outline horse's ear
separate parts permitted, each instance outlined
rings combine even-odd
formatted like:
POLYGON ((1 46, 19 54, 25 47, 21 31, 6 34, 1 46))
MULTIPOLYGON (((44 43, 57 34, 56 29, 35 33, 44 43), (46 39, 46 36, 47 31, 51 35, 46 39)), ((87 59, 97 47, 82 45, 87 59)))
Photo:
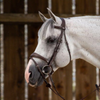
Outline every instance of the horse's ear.
POLYGON ((53 19, 54 22, 57 22, 59 18, 60 17, 58 17, 48 8, 47 8, 49 16, 53 19))
POLYGON ((45 22, 47 19, 39 10, 39 15, 42 21, 45 22))

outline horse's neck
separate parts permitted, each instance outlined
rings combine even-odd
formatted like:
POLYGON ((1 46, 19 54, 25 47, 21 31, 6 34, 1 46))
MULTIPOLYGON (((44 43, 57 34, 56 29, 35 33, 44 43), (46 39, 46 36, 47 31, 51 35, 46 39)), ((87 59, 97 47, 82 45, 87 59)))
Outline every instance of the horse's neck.
POLYGON ((83 17, 78 19, 71 18, 73 19, 66 20, 66 26, 68 29, 66 31, 66 38, 68 39, 69 43, 69 48, 70 46, 72 61, 73 59, 77 59, 79 58, 83 59, 88 62, 95 66, 100 68, 100 26, 99 28, 100 24, 100 18, 99 20, 93 19, 95 20, 83 19, 83 17))

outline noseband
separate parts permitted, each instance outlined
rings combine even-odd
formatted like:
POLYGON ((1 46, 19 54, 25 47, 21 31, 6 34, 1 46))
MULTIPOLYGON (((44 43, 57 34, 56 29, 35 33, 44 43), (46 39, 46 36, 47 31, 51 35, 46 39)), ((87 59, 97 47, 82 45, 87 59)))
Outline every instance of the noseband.
POLYGON ((69 47, 65 34, 65 28, 66 30, 65 25, 65 20, 62 18, 61 17, 62 22, 61 26, 54 26, 54 28, 62 30, 61 31, 60 37, 59 35, 56 45, 56 46, 52 55, 49 61, 47 61, 49 60, 40 55, 36 53, 32 53, 30 57, 31 61, 32 59, 35 64, 38 70, 42 76, 44 80, 45 84, 46 82, 46 87, 49 87, 55 94, 59 96, 64 100, 65 100, 58 92, 56 89, 56 88, 52 79, 52 73, 54 72, 53 69, 52 64, 56 56, 59 49, 59 47, 61 43, 63 35, 64 35, 64 37, 66 44, 69 54, 70 60, 71 62, 71 55, 69 47), (33 58, 33 57, 36 58, 38 58, 46 62, 46 65, 42 67, 42 71, 39 67, 39 66, 33 58), (45 78, 45 75, 49 75, 48 76, 52 84, 52 87, 51 84, 48 83, 45 78), (48 68, 50 68, 50 71, 49 72, 44 70, 48 68))

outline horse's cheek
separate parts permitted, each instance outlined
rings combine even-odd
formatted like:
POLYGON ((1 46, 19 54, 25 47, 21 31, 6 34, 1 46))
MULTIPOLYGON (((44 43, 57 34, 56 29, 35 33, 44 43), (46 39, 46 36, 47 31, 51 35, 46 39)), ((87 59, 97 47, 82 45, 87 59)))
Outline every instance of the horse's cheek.
POLYGON ((63 53, 59 53, 58 55, 57 53, 56 59, 56 63, 57 67, 62 67, 66 66, 69 62, 67 55, 68 54, 63 53))

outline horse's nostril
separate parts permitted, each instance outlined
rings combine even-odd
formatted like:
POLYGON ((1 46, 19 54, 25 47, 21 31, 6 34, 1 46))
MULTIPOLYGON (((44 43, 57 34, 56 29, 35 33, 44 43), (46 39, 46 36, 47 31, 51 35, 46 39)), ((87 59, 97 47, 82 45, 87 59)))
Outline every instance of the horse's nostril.
POLYGON ((30 72, 29 78, 33 77, 32 76, 32 72, 30 70, 29 74, 30 72))

